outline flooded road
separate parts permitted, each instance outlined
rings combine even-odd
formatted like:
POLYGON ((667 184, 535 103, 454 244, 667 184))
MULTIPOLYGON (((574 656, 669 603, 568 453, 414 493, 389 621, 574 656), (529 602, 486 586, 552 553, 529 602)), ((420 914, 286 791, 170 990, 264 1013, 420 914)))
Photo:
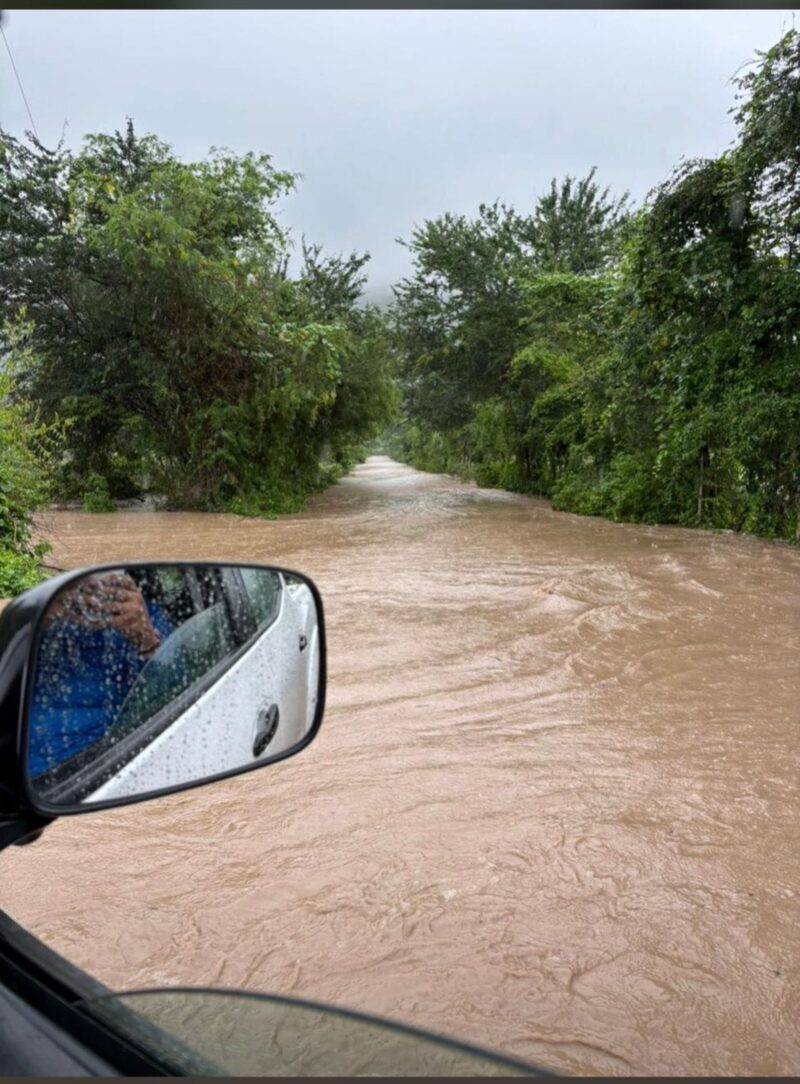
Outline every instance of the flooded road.
POLYGON ((64 567, 129 558, 221 558, 285 563, 313 576, 325 600, 329 642, 328 710, 317 741, 300 756, 265 771, 147 805, 59 821, 33 846, 5 852, 0 906, 81 967, 117 989, 177 983, 246 987, 330 1001, 456 1035, 565 1072, 588 1074, 787 1074, 800 1072, 800 851, 797 832, 800 783, 800 554, 785 546, 691 530, 624 525, 552 512, 547 503, 472 486, 373 457, 298 515, 267 523, 224 515, 124 512, 108 516, 63 512, 45 517, 64 567))

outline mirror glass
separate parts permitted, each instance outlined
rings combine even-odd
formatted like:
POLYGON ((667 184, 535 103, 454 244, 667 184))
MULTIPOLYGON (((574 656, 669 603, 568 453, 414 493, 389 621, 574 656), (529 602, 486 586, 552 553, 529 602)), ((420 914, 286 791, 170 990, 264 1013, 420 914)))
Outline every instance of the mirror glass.
POLYGON ((226 772, 241 771, 296 749, 305 741, 314 725, 321 691, 321 631, 315 598, 308 581, 296 574, 262 566, 223 566, 207 564, 132 565, 89 572, 67 583, 53 599, 42 619, 32 670, 27 715, 26 759, 30 787, 40 805, 63 812, 98 802, 129 801, 166 788, 180 788, 226 772))

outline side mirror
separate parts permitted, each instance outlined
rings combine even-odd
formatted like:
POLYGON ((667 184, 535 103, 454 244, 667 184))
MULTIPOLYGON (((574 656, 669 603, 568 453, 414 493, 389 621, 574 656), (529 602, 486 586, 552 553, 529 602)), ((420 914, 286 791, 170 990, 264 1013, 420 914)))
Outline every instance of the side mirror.
POLYGON ((322 718, 325 683, 325 643, 321 600, 314 584, 301 574, 278 568, 217 563, 147 563, 97 567, 65 575, 35 590, 41 600, 35 616, 23 686, 19 745, 25 802, 38 815, 49 817, 129 803, 244 772, 293 755, 314 740, 322 718))

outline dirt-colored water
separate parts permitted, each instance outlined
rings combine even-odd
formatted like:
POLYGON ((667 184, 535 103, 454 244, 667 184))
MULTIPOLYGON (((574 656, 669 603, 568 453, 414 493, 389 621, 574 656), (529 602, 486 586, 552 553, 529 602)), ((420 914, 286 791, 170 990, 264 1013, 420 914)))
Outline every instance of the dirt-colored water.
POLYGON ((67 957, 116 988, 182 983, 240 986, 337 1002, 460 1036, 568 1073, 783 1074, 800 1072, 800 848, 798 844, 800 701, 800 553, 776 544, 688 530, 631 526, 555 513, 543 502, 481 489, 374 457, 296 516, 269 523, 227 516, 125 512, 102 517, 62 511, 47 518, 64 567, 125 558, 213 557, 283 563, 314 576, 326 602, 330 653, 327 715, 316 743, 297 758, 242 778, 147 805, 59 821, 34 846, 4 853, 0 905, 67 957))

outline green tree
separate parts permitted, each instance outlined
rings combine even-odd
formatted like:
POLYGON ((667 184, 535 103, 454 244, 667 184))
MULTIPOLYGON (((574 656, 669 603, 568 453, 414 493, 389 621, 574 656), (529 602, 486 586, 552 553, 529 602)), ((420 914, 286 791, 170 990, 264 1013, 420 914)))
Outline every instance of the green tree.
POLYGON ((0 597, 7 597, 34 585, 42 578, 41 560, 51 547, 33 541, 35 511, 43 506, 51 495, 50 481, 52 464, 59 454, 59 447, 63 434, 62 427, 57 423, 48 426, 41 421, 36 410, 20 393, 18 374, 20 369, 30 364, 32 326, 22 310, 15 321, 6 324, 4 331, 6 350, 0 364, 0 597))
POLYGON ((497 223, 444 216, 413 234, 415 273, 399 290, 398 333, 403 352, 404 423, 393 437, 392 449, 425 469, 458 469, 484 483, 548 495, 558 508, 619 519, 740 530, 800 541, 800 278, 796 269, 800 224, 800 37, 792 30, 738 81, 736 145, 716 159, 684 161, 636 214, 588 177, 555 182, 526 220, 504 209, 505 245, 497 223))
POLYGON ((515 212, 500 203, 481 206, 475 220, 448 213, 415 229, 408 244, 414 263, 414 274, 395 287, 394 321, 404 348, 407 410, 426 424, 451 429, 469 422, 475 404, 498 392, 509 360, 520 343, 518 323, 521 312, 520 266, 525 247, 520 235, 521 222, 515 212))
POLYGON ((370 257, 367 253, 361 254, 353 253, 347 257, 325 254, 320 244, 309 245, 303 239, 302 248, 304 261, 298 286, 319 319, 334 321, 341 318, 348 318, 361 298, 368 277, 362 272, 370 257))
POLYGON ((294 176, 274 168, 269 156, 214 151, 203 162, 182 162, 156 136, 137 137, 130 122, 125 133, 90 135, 77 155, 2 136, 4 203, 0 215, 0 308, 8 317, 24 302, 35 320, 35 362, 23 373, 27 392, 48 418, 66 412, 73 420, 62 483, 79 496, 95 476, 106 480, 112 497, 129 496, 146 488, 165 494, 180 507, 293 508, 327 476, 319 463, 327 448, 349 446, 383 421, 387 377, 382 360, 365 367, 358 343, 359 323, 351 316, 361 294, 365 257, 329 258, 317 246, 306 246, 304 271, 296 282, 287 273, 290 239, 277 223, 274 204, 293 189, 294 176), (358 417, 341 406, 355 390, 377 415, 358 417))
POLYGON ((800 230, 800 36, 793 30, 784 35, 776 45, 764 53, 758 52, 759 62, 736 82, 739 107, 734 111, 740 135, 737 162, 743 176, 753 182, 759 206, 764 243, 768 248, 785 255, 790 264, 796 263, 800 230))
POLYGON ((559 272, 535 275, 525 287, 526 311, 523 324, 528 342, 512 359, 506 395, 517 434, 518 488, 549 497, 565 471, 571 449, 585 441, 591 428, 588 418, 595 397, 598 374, 602 374, 613 349, 612 309, 616 283, 611 277, 591 277, 559 272))
POLYGON ((525 222, 524 237, 531 245, 536 267, 542 271, 587 274, 601 272, 616 259, 624 227, 629 217, 628 194, 613 199, 607 186, 602 192, 594 179, 596 166, 584 177, 580 179, 567 176, 559 183, 553 178, 549 191, 538 200, 533 213, 525 222))
MULTIPOLYGON (((402 355, 405 423, 393 437, 391 448, 420 467, 470 473, 485 483, 538 492, 549 491, 562 454, 555 439, 546 454, 535 450, 545 420, 533 421, 533 397, 538 378, 543 378, 542 392, 555 381, 544 373, 546 340, 554 335, 556 314, 579 369, 584 364, 583 326, 595 318, 580 307, 588 302, 590 286, 581 289, 573 265, 597 275, 609 260, 625 218, 626 197, 615 201, 596 187, 593 171, 577 185, 569 177, 538 204, 535 214, 525 219, 503 204, 482 205, 475 221, 448 213, 414 230, 409 244, 414 260, 414 273, 396 288, 395 322, 402 355)), ((567 410, 566 401, 556 408, 556 391, 551 391, 546 410, 567 410)))

